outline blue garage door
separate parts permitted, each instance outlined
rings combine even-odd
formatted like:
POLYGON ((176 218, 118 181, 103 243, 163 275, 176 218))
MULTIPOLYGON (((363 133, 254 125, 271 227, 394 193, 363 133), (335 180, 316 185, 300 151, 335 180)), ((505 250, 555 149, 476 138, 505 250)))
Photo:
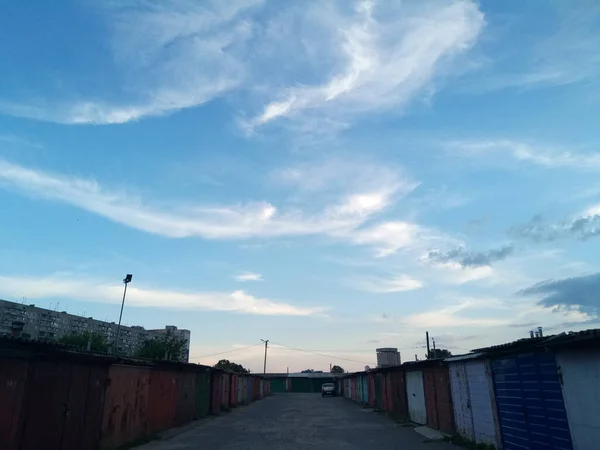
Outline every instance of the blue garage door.
POLYGON ((505 450, 563 450, 573 450, 564 403, 554 355, 549 353, 539 353, 499 358, 492 360, 494 386, 502 439, 505 450))

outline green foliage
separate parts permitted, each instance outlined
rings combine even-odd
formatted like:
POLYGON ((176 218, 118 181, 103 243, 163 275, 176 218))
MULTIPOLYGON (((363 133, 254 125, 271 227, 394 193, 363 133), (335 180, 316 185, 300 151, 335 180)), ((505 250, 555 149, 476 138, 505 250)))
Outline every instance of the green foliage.
POLYGON ((136 356, 139 357, 160 360, 178 360, 186 345, 186 340, 170 335, 165 335, 145 341, 141 348, 136 352, 136 356))
POLYGON ((235 363, 230 361, 226 359, 223 359, 213 366, 219 369, 224 370, 235 373, 242 374, 249 374, 250 370, 246 369, 240 364, 235 363))
POLYGON ((331 369, 330 373, 343 373, 345 372, 343 368, 342 367, 338 365, 334 365, 331 369))
POLYGON ((96 352, 107 352, 109 349, 109 345, 105 337, 98 334, 86 331, 81 333, 62 336, 59 340, 60 343, 71 346, 87 349, 90 343, 90 350, 96 352))
POLYGON ((433 359, 446 358, 452 356, 452 354, 449 350, 445 349, 438 348, 436 349, 430 349, 429 354, 430 355, 426 355, 427 360, 428 359, 433 359))

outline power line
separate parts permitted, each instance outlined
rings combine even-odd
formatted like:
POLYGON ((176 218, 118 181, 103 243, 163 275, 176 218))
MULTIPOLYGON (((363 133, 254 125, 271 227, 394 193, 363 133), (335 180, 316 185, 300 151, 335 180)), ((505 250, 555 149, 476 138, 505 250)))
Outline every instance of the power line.
POLYGON ((206 355, 189 357, 191 358, 188 359, 198 359, 225 354, 241 351, 247 349, 261 345, 263 344, 261 343, 257 344, 254 344, 249 346, 231 350, 223 352, 215 353, 206 355))
POLYGON ((373 365, 373 363, 371 362, 360 361, 346 358, 337 357, 312 351, 291 347, 280 343, 272 342, 270 343, 277 345, 293 350, 305 353, 312 354, 320 356, 334 359, 360 363, 369 365, 373 365))

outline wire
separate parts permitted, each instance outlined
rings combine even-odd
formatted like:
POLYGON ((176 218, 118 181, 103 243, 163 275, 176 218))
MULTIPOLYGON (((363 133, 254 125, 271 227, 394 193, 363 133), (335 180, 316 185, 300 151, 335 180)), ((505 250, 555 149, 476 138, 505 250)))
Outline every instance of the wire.
POLYGON ((302 349, 291 347, 280 343, 274 342, 270 342, 273 344, 277 345, 293 350, 305 353, 312 354, 324 357, 341 360, 352 362, 363 363, 361 364, 373 365, 373 363, 371 362, 360 361, 346 358, 337 357, 330 355, 320 353, 302 349))
POLYGON ((254 347, 264 345, 261 343, 257 343, 259 344, 254 344, 249 346, 231 350, 223 352, 215 353, 206 355, 189 357, 191 358, 188 359, 198 359, 225 354, 241 351, 247 349, 254 347))

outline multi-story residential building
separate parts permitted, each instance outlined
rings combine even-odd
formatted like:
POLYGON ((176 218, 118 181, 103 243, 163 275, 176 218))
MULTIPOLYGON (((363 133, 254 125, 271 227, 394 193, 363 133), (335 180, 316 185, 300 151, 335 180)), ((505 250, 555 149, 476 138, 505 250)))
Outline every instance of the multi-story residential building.
POLYGON ((166 326, 165 329, 159 329, 147 330, 154 336, 172 336, 181 339, 185 341, 185 345, 181 352, 181 354, 176 356, 178 360, 187 362, 189 359, 190 342, 191 332, 185 329, 179 329, 175 326, 166 326))
MULTIPOLYGON (((69 314, 64 311, 60 312, 38 307, 32 304, 28 305, 24 304, 0 300, 0 335, 17 335, 29 337, 35 339, 50 339, 55 340, 68 335, 89 332, 103 336, 108 343, 114 343, 116 338, 118 325, 114 322, 108 322, 95 319, 91 317, 85 317, 69 314)), ((168 334, 186 340, 185 350, 177 359, 184 362, 188 362, 191 331, 179 329, 174 326, 168 326, 164 329, 154 330, 147 330, 140 326, 127 327, 122 325, 119 334, 119 350, 122 354, 131 356, 148 340, 168 334)))
POLYGON ((377 366, 381 368, 382 367, 395 366, 401 364, 400 358, 400 354, 397 348, 376 348, 377 358, 377 366))

